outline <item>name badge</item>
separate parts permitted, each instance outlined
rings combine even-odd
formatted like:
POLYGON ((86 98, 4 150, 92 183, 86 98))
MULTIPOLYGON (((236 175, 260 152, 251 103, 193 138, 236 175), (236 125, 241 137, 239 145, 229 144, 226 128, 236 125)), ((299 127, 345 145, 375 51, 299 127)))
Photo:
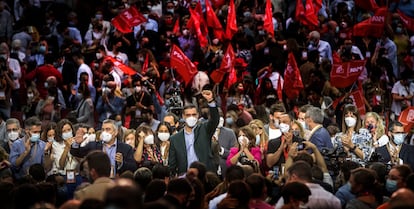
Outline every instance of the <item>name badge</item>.
POLYGON ((67 170, 66 173, 66 183, 74 183, 76 182, 75 171, 73 170, 67 170))

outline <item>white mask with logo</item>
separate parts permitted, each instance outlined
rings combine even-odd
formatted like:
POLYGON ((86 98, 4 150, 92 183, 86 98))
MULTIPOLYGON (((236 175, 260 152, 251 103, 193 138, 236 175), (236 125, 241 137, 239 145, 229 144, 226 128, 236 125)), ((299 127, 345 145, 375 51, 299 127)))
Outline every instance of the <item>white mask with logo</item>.
POLYGON ((107 142, 111 141, 112 137, 113 136, 109 133, 105 131, 101 133, 100 138, 104 143, 109 143, 107 142))

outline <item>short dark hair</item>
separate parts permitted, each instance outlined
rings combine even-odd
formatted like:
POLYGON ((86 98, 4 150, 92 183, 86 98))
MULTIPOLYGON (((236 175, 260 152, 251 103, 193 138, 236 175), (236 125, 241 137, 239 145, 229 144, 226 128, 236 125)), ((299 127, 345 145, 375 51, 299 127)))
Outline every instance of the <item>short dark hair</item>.
POLYGON ((404 126, 401 122, 397 121, 394 121, 390 123, 388 129, 389 132, 392 132, 394 128, 394 126, 404 127, 404 126))
POLYGON ((226 170, 226 174, 225 177, 227 182, 229 183, 236 180, 243 180, 245 177, 244 172, 242 167, 235 165, 233 165, 227 168, 229 169, 226 170))
POLYGON ((291 175, 295 174, 299 179, 304 180, 309 182, 312 181, 312 176, 311 167, 308 162, 302 161, 298 161, 294 163, 293 163, 291 167, 289 167, 287 171, 289 175, 291 175))
POLYGON ((269 113, 273 115, 275 112, 279 112, 286 113, 286 109, 283 103, 277 103, 272 105, 271 105, 269 113))
POLYGON ((404 164, 402 165, 397 165, 392 168, 392 169, 396 169, 399 173, 402 178, 403 181, 405 182, 410 174, 412 173, 412 170, 408 165, 404 164))
POLYGON ((185 110, 189 109, 193 109, 193 108, 197 109, 197 106, 191 103, 186 105, 183 107, 183 114, 185 110))
POLYGON ((291 203, 290 202, 290 198, 292 197, 297 200, 300 200, 304 202, 308 202, 309 196, 311 195, 311 191, 310 190, 304 183, 298 182, 290 182, 284 186, 281 192, 285 204, 291 203))
POLYGON ((250 187, 252 194, 252 198, 260 198, 264 195, 263 191, 266 186, 266 181, 264 177, 262 175, 258 174, 253 174, 246 178, 246 182, 250 187))
POLYGON ((194 168, 198 170, 198 174, 197 178, 203 182, 205 182, 205 177, 207 170, 206 165, 204 163, 197 161, 193 161, 195 162, 191 163, 189 168, 194 168))
POLYGON ((34 126, 41 126, 42 124, 42 123, 39 119, 38 117, 34 116, 32 117, 31 117, 25 120, 24 124, 26 129, 29 129, 34 126))
POLYGON ((188 195, 190 195, 193 189, 189 181, 185 178, 177 178, 170 181, 167 187, 167 194, 188 195))
POLYGON ((152 173, 150 169, 146 167, 140 167, 142 168, 138 168, 134 173, 134 179, 137 184, 143 189, 145 190, 147 186, 152 180, 152 173))
POLYGON ((88 164, 89 170, 90 170, 94 169, 98 176, 101 177, 108 177, 110 176, 111 168, 111 164, 108 155, 101 151, 92 151, 86 156, 86 160, 88 164))

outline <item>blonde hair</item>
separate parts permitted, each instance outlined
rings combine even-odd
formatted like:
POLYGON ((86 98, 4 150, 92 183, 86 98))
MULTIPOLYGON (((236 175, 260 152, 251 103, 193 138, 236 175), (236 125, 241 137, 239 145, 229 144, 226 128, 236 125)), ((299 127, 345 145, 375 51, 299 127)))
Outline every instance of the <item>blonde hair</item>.
POLYGON ((365 126, 365 121, 368 117, 372 117, 373 118, 377 121, 375 131, 378 137, 380 137, 384 135, 385 133, 385 129, 384 124, 382 119, 379 115, 378 113, 374 112, 369 112, 367 113, 366 113, 364 122, 363 123, 365 126))
POLYGON ((262 129, 262 133, 260 135, 260 147, 265 149, 266 150, 267 150, 268 140, 269 142, 269 137, 267 133, 264 129, 264 124, 261 120, 257 119, 253 119, 249 124, 249 126, 253 129, 252 125, 258 126, 256 127, 262 129))

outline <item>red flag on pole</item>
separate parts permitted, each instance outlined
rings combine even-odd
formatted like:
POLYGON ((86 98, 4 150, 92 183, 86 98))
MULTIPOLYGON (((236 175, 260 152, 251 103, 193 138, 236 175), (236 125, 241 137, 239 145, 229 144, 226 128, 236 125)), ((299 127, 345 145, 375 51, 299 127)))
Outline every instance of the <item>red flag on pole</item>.
MULTIPOLYGON (((366 112, 364 98, 362 91, 359 89, 355 89, 357 90, 352 91, 349 96, 353 101, 353 106, 354 104, 357 108, 361 116, 365 115, 366 112)), ((343 100, 344 96, 343 96, 334 100, 332 104, 332 107, 335 109, 341 100, 343 100)))
POLYGON ((404 130, 405 132, 409 132, 414 123, 414 108, 412 105, 401 112, 399 117, 398 120, 400 122, 404 125, 404 130))
POLYGON ((180 33, 180 23, 178 18, 177 18, 174 25, 172 33, 176 36, 178 36, 180 33))
POLYGON ((226 86, 229 90, 231 86, 236 82, 237 82, 237 76, 236 71, 234 67, 231 67, 227 80, 227 84, 226 86))
POLYGON ((293 53, 291 51, 288 56, 288 62, 284 75, 284 84, 283 88, 287 97, 292 100, 298 98, 298 97, 300 93, 304 88, 301 77, 300 72, 298 67, 293 53))
POLYGON ((295 18, 302 24, 306 26, 314 27, 318 26, 319 22, 317 14, 318 14, 318 8, 320 4, 319 3, 321 2, 317 1, 315 6, 312 0, 306 0, 305 5, 303 1, 304 0, 297 0, 295 18))
POLYGON ((187 86, 189 84, 198 71, 196 67, 191 61, 181 50, 178 46, 174 45, 173 45, 171 50, 171 54, 170 59, 171 67, 175 68, 178 74, 181 76, 187 86))
POLYGON ((208 43, 207 36, 208 31, 207 31, 205 22, 201 11, 201 7, 199 2, 198 1, 197 6, 195 9, 189 9, 190 13, 191 14, 190 19, 187 24, 187 26, 189 29, 193 29, 195 32, 199 41, 201 47, 203 47, 207 46, 208 43))
POLYGON ((119 69, 125 74, 129 75, 133 75, 137 74, 137 72, 128 66, 124 64, 120 61, 110 56, 108 56, 104 58, 106 62, 107 61, 111 62, 114 66, 115 67, 119 69))
POLYGON ((220 68, 214 71, 210 74, 211 79, 216 83, 220 83, 223 80, 225 73, 230 72, 234 65, 235 54, 231 44, 229 44, 223 57, 221 63, 220 68))
POLYGON ((404 14, 402 11, 398 10, 397 11, 399 15, 401 20, 406 28, 411 31, 414 31, 414 18, 412 18, 404 14))
POLYGON ((376 10, 375 15, 366 20, 363 21, 353 26, 353 35, 362 37, 370 35, 371 36, 379 38, 383 35, 387 13, 387 7, 383 7, 376 10))
POLYGON ((355 0, 355 4, 356 6, 366 10, 373 11, 374 11, 379 8, 379 7, 375 1, 376 0, 355 0))
POLYGON ((272 7, 271 0, 266 0, 266 4, 264 20, 264 26, 263 24, 264 30, 265 30, 270 34, 271 34, 273 38, 274 34, 273 19, 272 7))
POLYGON ((282 86, 283 86, 282 82, 283 82, 280 74, 278 72, 278 76, 277 89, 277 94, 279 101, 282 101, 283 99, 283 94, 282 90, 283 90, 282 86))
POLYGON ((352 85, 358 78, 362 72, 364 70, 366 61, 362 60, 354 60, 356 61, 345 62, 341 64, 333 64, 332 69, 330 73, 330 82, 332 86, 340 88, 344 88, 352 85))
POLYGON ((228 8, 228 13, 226 25, 225 38, 229 40, 231 40, 233 36, 237 31, 238 30, 237 26, 236 17, 236 11, 235 7, 234 2, 233 0, 230 0, 230 4, 228 8))
POLYGON ((147 19, 133 6, 129 7, 131 8, 125 10, 118 15, 114 18, 113 18, 111 22, 114 27, 118 30, 123 33, 128 33, 132 32, 132 27, 136 26, 142 23, 147 21, 147 19))
POLYGON ((224 36, 224 33, 223 28, 213 9, 210 4, 209 1, 206 1, 206 14, 207 26, 212 28, 214 33, 214 36, 220 40, 223 40, 224 36))
POLYGON ((148 70, 149 64, 149 56, 147 52, 145 59, 145 60, 141 69, 142 76, 143 75, 145 75, 148 70))

